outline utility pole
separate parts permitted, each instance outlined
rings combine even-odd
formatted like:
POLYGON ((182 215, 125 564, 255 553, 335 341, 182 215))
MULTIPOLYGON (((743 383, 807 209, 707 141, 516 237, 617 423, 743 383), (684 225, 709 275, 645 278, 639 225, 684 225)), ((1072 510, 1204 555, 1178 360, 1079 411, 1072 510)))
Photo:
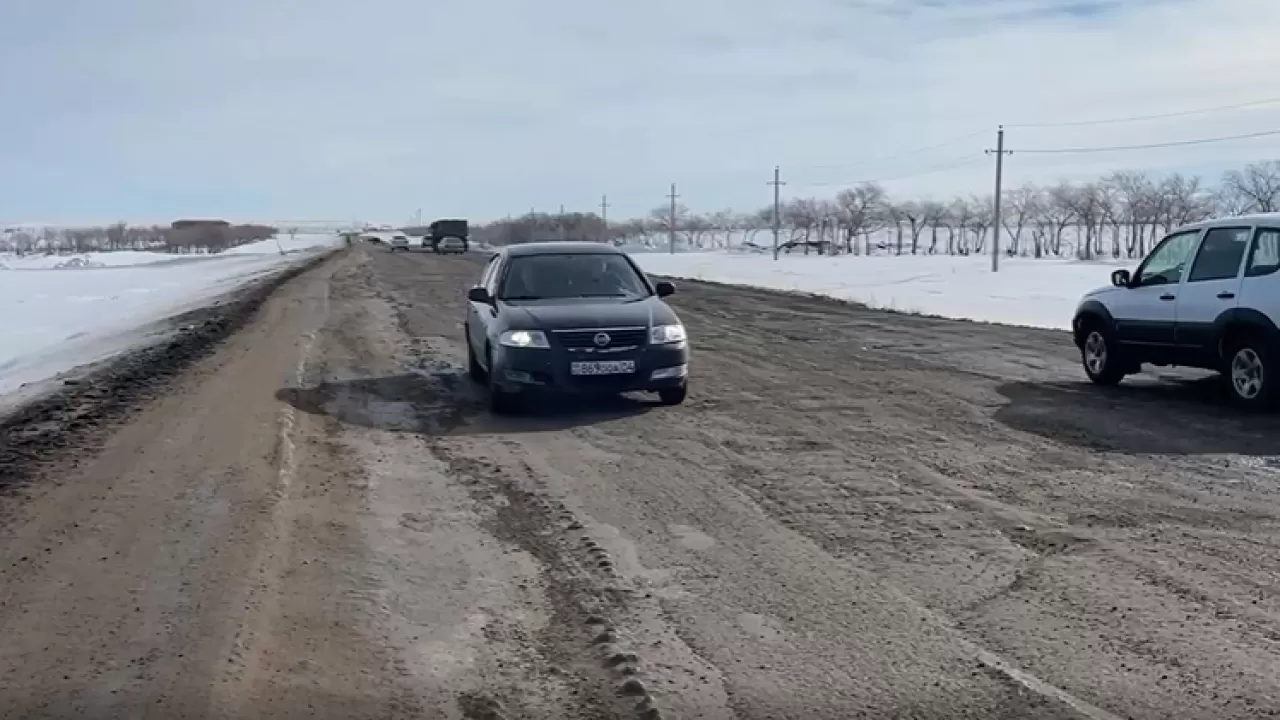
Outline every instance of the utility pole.
POLYGON ((670 254, 675 254, 676 228, 677 211, 676 200, 679 197, 676 192, 676 183, 671 183, 669 197, 670 202, 669 233, 669 250, 670 254))
POLYGON ((602 194, 600 204, 602 227, 602 241, 607 241, 609 233, 608 229, 607 210, 609 206, 607 199, 607 195, 602 194))
POLYGON ((773 212, 772 223, 773 245, 773 259, 777 261, 779 254, 780 214, 780 187, 786 183, 780 180, 780 167, 775 165, 773 179, 769 184, 774 187, 773 212))
POLYGON ((1004 130, 1002 125, 998 127, 997 140, 997 146, 994 151, 989 149, 984 152, 989 155, 995 153, 996 160, 995 190, 993 216, 993 236, 991 266, 992 272, 998 272, 999 266, 1001 219, 1002 189, 1003 156, 1013 153, 1004 149, 1004 130))

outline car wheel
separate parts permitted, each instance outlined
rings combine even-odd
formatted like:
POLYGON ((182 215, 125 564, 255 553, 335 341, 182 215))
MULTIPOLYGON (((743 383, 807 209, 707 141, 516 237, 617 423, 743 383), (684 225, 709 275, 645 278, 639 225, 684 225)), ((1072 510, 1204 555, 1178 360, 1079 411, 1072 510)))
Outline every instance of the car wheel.
POLYGON ((670 406, 682 404, 685 400, 687 396, 687 382, 676 388, 665 388, 658 391, 659 398, 662 404, 670 406))
POLYGON ((502 415, 513 414, 517 409, 519 399, 517 395, 503 391, 497 383, 495 378, 499 375, 498 370, 494 367, 491 354, 487 356, 489 369, 488 374, 489 406, 490 412, 496 415, 502 415))
POLYGON ((1095 324, 1087 329, 1081 349, 1082 364, 1089 379, 1097 385, 1116 385, 1122 380, 1126 373, 1127 368, 1123 358, 1119 357, 1112 341, 1112 336, 1103 326, 1095 324))
POLYGON ((1231 397, 1236 404, 1249 409, 1263 409, 1274 405, 1274 395, 1272 377, 1277 369, 1271 357, 1272 353, 1268 344, 1258 339, 1245 337, 1229 342, 1225 355, 1226 365, 1224 375, 1227 379, 1231 397))
POLYGON ((486 379, 486 374, 484 369, 480 364, 471 344, 468 331, 466 342, 467 347, 468 369, 469 378, 477 382, 484 382, 486 379))

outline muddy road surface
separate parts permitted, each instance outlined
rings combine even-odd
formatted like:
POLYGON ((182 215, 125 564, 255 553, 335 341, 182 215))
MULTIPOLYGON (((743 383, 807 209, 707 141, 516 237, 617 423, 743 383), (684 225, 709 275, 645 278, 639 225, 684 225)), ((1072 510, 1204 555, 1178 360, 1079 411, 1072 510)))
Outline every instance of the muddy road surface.
POLYGON ((663 408, 642 395, 497 419, 465 374, 461 323, 465 288, 479 275, 480 259, 355 247, 281 286, 244 327, 118 412, 84 413, 111 388, 80 390, 61 406, 6 428, 8 484, 0 498, 0 718, 454 718, 458 720, 636 718, 1030 718, 1255 718, 1280 711, 1280 549, 1280 421, 1226 410, 1209 380, 1137 378, 1110 392, 1086 386, 1063 334, 877 313, 827 301, 685 282, 672 300, 694 339, 691 394, 685 406, 663 408))

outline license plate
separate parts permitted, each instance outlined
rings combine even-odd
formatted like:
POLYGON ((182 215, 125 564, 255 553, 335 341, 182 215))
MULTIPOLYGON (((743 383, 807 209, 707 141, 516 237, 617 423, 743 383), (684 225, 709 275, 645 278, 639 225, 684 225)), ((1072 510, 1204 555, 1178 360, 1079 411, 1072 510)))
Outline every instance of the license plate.
POLYGON ((629 374, 635 372, 635 363, 632 359, 623 361, 609 361, 575 362, 571 363, 570 370, 571 374, 577 376, 608 375, 629 374))

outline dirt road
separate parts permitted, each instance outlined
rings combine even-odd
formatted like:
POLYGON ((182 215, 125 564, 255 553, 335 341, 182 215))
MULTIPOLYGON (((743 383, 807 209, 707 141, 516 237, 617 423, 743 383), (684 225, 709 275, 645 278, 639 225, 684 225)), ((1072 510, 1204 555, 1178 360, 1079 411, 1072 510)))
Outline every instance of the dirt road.
POLYGON ((84 411, 117 402, 92 391, 7 429, 9 491, 0 506, 0 717, 608 718, 1251 718, 1280 711, 1279 421, 1238 415, 1215 402, 1210 383, 1137 380, 1109 393, 1082 384, 1073 349, 1061 334, 878 313, 815 299, 683 282, 672 300, 694 339, 693 389, 688 404, 671 409, 632 399, 517 418, 493 418, 463 371, 462 302, 479 260, 357 247, 283 285, 244 328, 118 413, 84 411))

